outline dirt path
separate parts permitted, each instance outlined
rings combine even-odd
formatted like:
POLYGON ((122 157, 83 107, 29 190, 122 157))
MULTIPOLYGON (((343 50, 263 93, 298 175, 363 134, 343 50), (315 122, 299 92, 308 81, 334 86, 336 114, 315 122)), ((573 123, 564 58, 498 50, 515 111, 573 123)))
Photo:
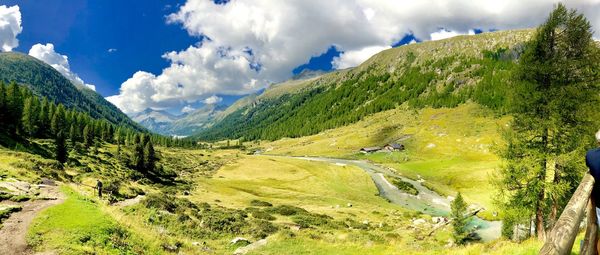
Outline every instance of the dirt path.
POLYGON ((14 213, 6 220, 2 223, 2 227, 0 230, 0 254, 12 254, 16 255, 25 254, 33 254, 33 253, 26 243, 26 235, 28 227, 37 214, 42 210, 51 206, 62 203, 64 201, 64 197, 56 185, 41 185, 39 197, 48 199, 46 200, 36 200, 19 203, 4 201, 1 204, 8 205, 18 205, 22 207, 22 211, 14 213))

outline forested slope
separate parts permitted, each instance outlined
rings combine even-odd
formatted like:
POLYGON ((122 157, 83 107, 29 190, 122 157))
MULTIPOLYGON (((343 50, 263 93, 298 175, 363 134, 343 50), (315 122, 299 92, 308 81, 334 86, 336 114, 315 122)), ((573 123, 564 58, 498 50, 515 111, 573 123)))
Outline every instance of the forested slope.
POLYGON ((124 125, 139 130, 144 130, 141 126, 131 120, 115 106, 106 100, 99 94, 86 88, 78 88, 52 67, 35 58, 21 53, 11 52, 0 53, 0 81, 7 83, 14 81, 20 84, 28 86, 35 95, 45 97, 55 103, 63 104, 65 107, 89 113, 92 118, 105 119, 111 123, 117 125, 124 125))
MULTIPOLYGON (((454 107, 469 100, 493 109, 500 113, 506 112, 508 105, 506 94, 510 93, 512 72, 516 65, 516 61, 523 50, 525 41, 532 35, 533 30, 519 30, 488 33, 471 36, 461 36, 445 40, 408 45, 384 51, 374 56, 356 68, 334 72, 296 85, 290 93, 277 93, 277 96, 265 97, 258 96, 242 106, 236 105, 237 109, 226 111, 227 115, 210 128, 199 133, 196 137, 205 140, 215 140, 227 138, 266 139, 272 140, 284 137, 297 137, 314 134, 324 130, 347 125, 374 113, 392 109, 404 103, 416 108, 427 106, 436 107, 454 107)), ((265 94, 279 88, 275 86, 266 91, 265 94)))

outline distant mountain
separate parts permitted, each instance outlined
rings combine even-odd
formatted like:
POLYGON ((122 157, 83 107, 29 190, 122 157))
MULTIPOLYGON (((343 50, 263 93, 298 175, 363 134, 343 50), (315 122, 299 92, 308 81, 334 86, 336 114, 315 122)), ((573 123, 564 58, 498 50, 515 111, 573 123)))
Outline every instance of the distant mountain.
POLYGON ((211 125, 216 116, 223 112, 228 106, 209 104, 202 107, 191 112, 180 115, 174 115, 167 112, 159 110, 147 109, 141 112, 129 115, 132 119, 141 125, 154 132, 166 135, 187 136, 198 132, 211 125))
POLYGON ((416 109, 424 107, 455 107, 460 104, 471 101, 489 108, 501 114, 508 109, 510 103, 506 99, 511 87, 510 80, 518 59, 524 48, 524 44, 533 34, 534 30, 523 30, 501 31, 468 36, 459 36, 443 40, 407 45, 382 51, 356 67, 323 74, 304 73, 286 82, 272 85, 259 95, 254 94, 239 100, 214 119, 215 123, 193 136, 202 140, 214 140, 238 138, 271 140, 287 137, 297 137, 315 134, 325 130, 343 126, 356 122, 369 115, 404 105, 416 109))
POLYGON ((143 130, 143 127, 134 122, 126 115, 96 92, 83 86, 76 86, 51 66, 35 58, 25 54, 16 52, 0 53, 0 80, 6 83, 14 81, 20 84, 28 86, 34 94, 47 98, 52 101, 65 105, 66 107, 89 113, 91 117, 99 119, 105 119, 114 124, 122 124, 138 130, 143 130))

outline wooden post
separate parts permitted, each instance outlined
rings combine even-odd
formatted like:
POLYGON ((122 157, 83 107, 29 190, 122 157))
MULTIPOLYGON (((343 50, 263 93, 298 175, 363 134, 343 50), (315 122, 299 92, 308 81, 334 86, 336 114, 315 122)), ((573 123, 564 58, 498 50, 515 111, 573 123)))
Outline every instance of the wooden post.
POLYGON ((583 244, 581 248, 581 255, 598 255, 597 249, 598 235, 598 225, 596 211, 596 207, 595 202, 593 196, 591 196, 588 203, 587 208, 587 225, 586 232, 583 244))
POLYGON ((566 206, 552 230, 547 236, 546 240, 540 251, 540 254, 551 254, 566 255, 571 253, 572 246, 579 231, 579 227, 582 220, 590 198, 592 189, 593 189, 594 179, 589 173, 586 173, 578 187, 566 206))

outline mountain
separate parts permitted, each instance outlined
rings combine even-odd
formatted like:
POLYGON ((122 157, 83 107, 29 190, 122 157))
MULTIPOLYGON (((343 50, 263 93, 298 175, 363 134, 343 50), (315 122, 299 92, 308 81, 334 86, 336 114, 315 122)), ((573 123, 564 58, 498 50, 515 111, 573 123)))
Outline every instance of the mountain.
POLYGON ((160 131, 168 130, 170 123, 178 119, 180 117, 169 113, 165 111, 160 111, 149 108, 141 112, 130 115, 131 119, 148 129, 155 132, 160 133, 164 133, 160 131))
POLYGON ((191 112, 180 115, 174 115, 165 111, 155 110, 149 108, 141 112, 130 115, 130 116, 134 121, 154 132, 166 135, 187 136, 196 133, 209 126, 212 125, 214 118, 223 112, 227 107, 223 105, 208 104, 191 112))
POLYGON ((470 101, 480 104, 501 114, 507 110, 506 94, 510 91, 510 80, 518 58, 524 49, 524 42, 532 36, 534 29, 502 31, 469 36, 459 36, 443 40, 407 45, 382 51, 355 68, 340 70, 307 79, 293 80, 271 86, 260 95, 251 95, 232 105, 216 118, 214 124, 194 136, 202 140, 214 140, 234 138, 259 139, 273 140, 285 137, 297 137, 315 134, 321 131, 354 123, 372 114, 405 105, 415 108, 420 108, 428 106, 436 108, 451 107, 470 101))
POLYGON ((25 54, 16 52, 0 53, 0 80, 6 83, 14 81, 20 84, 28 86, 34 94, 47 98, 56 103, 60 103, 69 108, 73 108, 77 110, 89 113, 91 117, 98 119, 105 119, 114 124, 123 124, 137 130, 143 130, 143 127, 134 122, 126 115, 96 92, 85 87, 76 86, 51 66, 35 58, 25 54))

